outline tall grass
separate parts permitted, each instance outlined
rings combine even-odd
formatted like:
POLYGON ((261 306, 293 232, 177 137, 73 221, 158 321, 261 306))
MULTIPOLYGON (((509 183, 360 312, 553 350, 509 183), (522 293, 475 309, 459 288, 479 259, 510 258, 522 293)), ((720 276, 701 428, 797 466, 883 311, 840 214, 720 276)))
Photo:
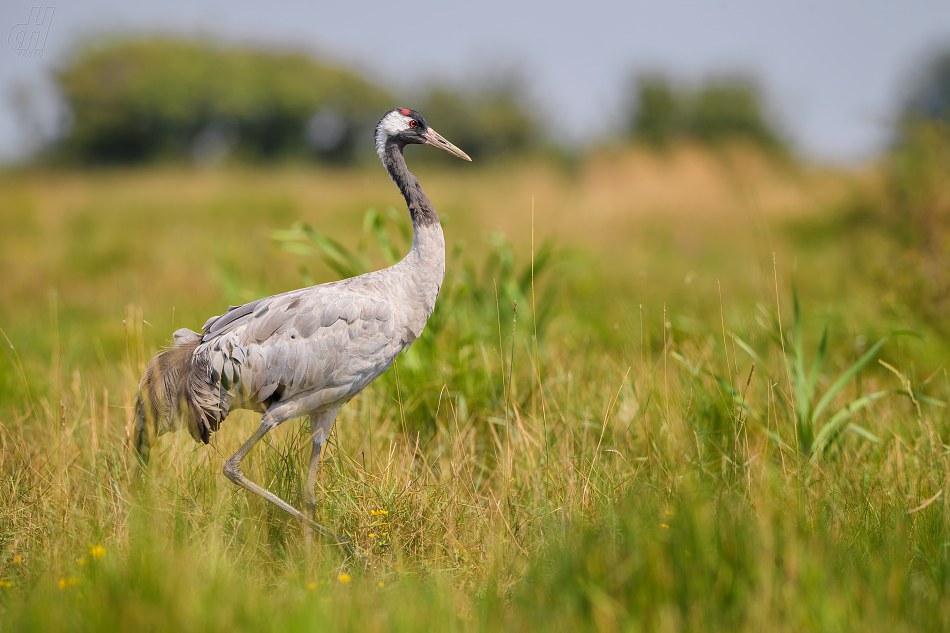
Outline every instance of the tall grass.
MULTIPOLYGON (((142 368, 167 333, 207 306, 192 288, 175 316, 145 301, 110 312, 113 332, 76 307, 69 288, 32 297, 26 288, 2 312, 6 358, 0 366, 0 613, 4 630, 141 629, 550 630, 943 630, 950 622, 948 419, 944 403, 950 395, 941 339, 899 337, 868 346, 901 325, 928 333, 919 323, 827 291, 834 252, 805 257, 794 274, 801 305, 794 309, 785 250, 807 254, 780 218, 753 216, 774 236, 778 265, 748 276, 750 247, 732 269, 721 253, 746 248, 741 212, 699 250, 642 222, 640 235, 629 238, 657 263, 642 277, 624 248, 586 250, 564 234, 545 268, 523 233, 506 242, 468 238, 472 246, 455 257, 432 325, 395 367, 341 411, 318 480, 318 521, 347 535, 366 556, 365 564, 325 542, 305 553, 297 522, 223 479, 220 467, 256 426, 255 415, 235 413, 207 448, 180 436, 162 438, 150 468, 139 478, 127 445, 128 407, 142 368), (823 424, 842 410, 840 429, 851 423, 866 433, 827 433, 818 452, 801 442, 803 423, 823 424), (722 295, 708 272, 721 272, 722 295)), ((298 505, 307 429, 293 421, 272 434, 245 462, 246 475, 298 505)), ((332 246, 346 259, 375 265, 400 238, 398 224, 370 218, 363 249, 352 231, 332 246)), ((316 280, 329 275, 316 260, 328 242, 302 239, 312 250, 296 256, 267 250, 296 285, 301 263, 316 280)), ((249 210, 244 227, 289 227, 292 216, 261 222, 249 210)), ((857 299, 878 291, 871 281, 849 273, 857 299)), ((216 213, 213 198, 191 203, 195 219, 216 213)), ((244 290, 271 283, 251 269, 244 290)), ((81 281, 110 300, 123 293, 81 281)), ((266 195, 248 208, 274 208, 266 195)), ((165 174, 166 189, 183 177, 165 174)), ((13 247, 29 238, 4 238, 13 247)))

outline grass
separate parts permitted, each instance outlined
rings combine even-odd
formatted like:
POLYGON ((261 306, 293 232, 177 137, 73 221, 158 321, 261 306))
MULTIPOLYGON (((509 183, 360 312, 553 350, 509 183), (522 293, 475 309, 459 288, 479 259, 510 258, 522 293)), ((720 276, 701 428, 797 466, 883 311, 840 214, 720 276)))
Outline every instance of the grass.
MULTIPOLYGON (((950 622, 950 531, 946 343, 863 263, 889 238, 871 222, 849 222, 848 200, 854 191, 874 191, 874 176, 825 173, 767 164, 741 153, 711 156, 687 149, 661 159, 605 150, 569 174, 538 165, 455 172, 420 169, 419 177, 445 217, 450 269, 434 320, 406 356, 341 412, 318 479, 318 520, 349 536, 368 557, 364 566, 325 542, 304 553, 299 525, 224 480, 220 467, 257 425, 253 414, 233 414, 208 448, 181 436, 164 437, 149 471, 139 479, 127 443, 129 408, 143 366, 177 326, 195 327, 227 305, 337 275, 320 257, 320 239, 306 256, 280 248, 294 222, 303 221, 357 254, 343 263, 378 266, 388 257, 381 235, 400 252, 399 227, 383 212, 363 223, 364 211, 400 202, 381 171, 325 173, 301 169, 200 171, 12 172, 0 175, 0 317, 5 357, 0 360, 0 613, 4 630, 332 629, 355 630, 945 630, 950 622), (555 245, 542 259, 542 237, 555 245), (913 329, 921 338, 891 334, 913 329)), ((245 473, 298 506, 307 429, 294 421, 273 433, 245 462, 245 473)))

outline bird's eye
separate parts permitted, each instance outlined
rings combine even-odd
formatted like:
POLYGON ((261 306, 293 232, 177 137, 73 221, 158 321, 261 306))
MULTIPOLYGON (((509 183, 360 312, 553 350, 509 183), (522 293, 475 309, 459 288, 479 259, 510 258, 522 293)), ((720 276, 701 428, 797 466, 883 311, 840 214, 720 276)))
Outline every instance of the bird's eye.
POLYGON ((410 127, 415 127, 418 125, 416 121, 414 120, 410 120, 409 123, 410 127))

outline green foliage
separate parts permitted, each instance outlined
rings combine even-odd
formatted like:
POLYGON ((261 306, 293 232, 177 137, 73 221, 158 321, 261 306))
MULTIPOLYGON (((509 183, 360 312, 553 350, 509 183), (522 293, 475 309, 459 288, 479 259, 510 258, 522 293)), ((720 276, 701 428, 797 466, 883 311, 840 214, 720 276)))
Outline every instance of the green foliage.
POLYGON ((633 136, 637 140, 656 147, 666 147, 670 142, 684 134, 686 124, 681 95, 677 93, 667 80, 661 77, 646 77, 637 82, 636 106, 633 110, 629 126, 633 136))
POLYGON ((904 128, 924 123, 941 122, 950 125, 950 49, 945 49, 932 56, 922 68, 907 96, 902 108, 901 119, 904 128))
POLYGON ((950 312, 950 180, 947 176, 950 163, 950 49, 933 55, 915 77, 903 106, 895 132, 896 142, 885 163, 885 186, 884 199, 874 205, 890 230, 898 239, 899 250, 883 275, 906 295, 915 309, 924 314, 942 331, 948 331, 946 325, 950 312))
POLYGON ((950 333, 950 179, 947 175, 950 162, 950 52, 935 54, 908 86, 908 94, 893 130, 894 144, 882 158, 878 174, 880 187, 858 189, 851 195, 844 213, 832 214, 840 220, 840 226, 826 226, 835 233, 826 232, 827 238, 840 241, 842 233, 850 238, 842 245, 852 251, 854 266, 864 269, 880 284, 899 295, 910 311, 943 335, 950 333))
POLYGON ((72 125, 60 148, 66 155, 82 162, 139 162, 166 159, 218 160, 232 153, 245 158, 261 160, 310 155, 332 161, 352 160, 367 127, 371 127, 381 112, 389 108, 392 99, 387 92, 352 73, 314 60, 302 54, 279 54, 258 50, 220 47, 208 43, 161 39, 101 42, 80 48, 55 78, 72 115, 72 125))
POLYGON ((946 196, 950 188, 946 176, 946 167, 950 162, 950 124, 915 124, 908 128, 903 142, 889 158, 887 165, 887 210, 894 227, 908 244, 934 257, 947 252, 947 239, 950 234, 950 202, 946 196))
POLYGON ((900 288, 911 306, 942 331, 948 331, 946 323, 950 314, 950 181, 947 177, 947 167, 950 163, 950 123, 906 123, 903 139, 887 159, 884 198, 873 203, 886 227, 897 240, 897 252, 889 260, 889 264, 881 273, 889 283, 900 288))
MULTIPOLYGON (((885 509, 874 554, 856 543, 873 537, 854 513, 829 506, 810 518, 788 498, 785 509, 764 508, 750 509, 744 500, 718 490, 688 487, 668 502, 650 494, 627 498, 609 521, 573 532, 555 546, 544 551, 514 598, 510 617, 528 630, 569 631, 586 621, 589 629, 645 631, 868 630, 940 630, 947 625, 947 614, 927 610, 922 604, 934 606, 945 602, 937 589, 922 592, 921 578, 903 575, 901 565, 913 565, 900 539, 915 532, 912 517, 885 509)), ((946 572, 950 557, 929 547, 927 556, 934 555, 935 576, 946 572)), ((946 516, 927 516, 926 522, 948 527, 946 516)))
MULTIPOLYGON (((804 345, 798 294, 793 292, 793 328, 787 333, 785 345, 781 339, 783 333, 777 319, 773 319, 770 334, 771 338, 788 356, 787 376, 793 396, 793 404, 799 451, 811 459, 820 459, 841 434, 842 430, 847 430, 872 442, 881 442, 880 438, 850 420, 854 413, 891 394, 893 390, 881 390, 852 399, 826 419, 825 410, 857 375, 874 360, 890 337, 902 335, 918 336, 911 332, 896 332, 879 340, 864 353, 858 360, 845 369, 819 397, 817 391, 821 369, 826 359, 828 340, 828 329, 826 325, 814 356, 809 364, 804 345)), ((781 441, 773 432, 772 436, 775 441, 781 441)), ((745 349, 749 349, 747 345, 738 341, 745 349)))
POLYGON ((699 89, 693 92, 678 88, 662 76, 648 76, 636 82, 633 92, 629 128, 632 138, 655 147, 665 147, 674 142, 686 139, 709 145, 717 145, 732 141, 742 141, 767 150, 781 150, 783 146, 780 135, 768 119, 759 89, 750 81, 735 79, 709 81, 699 89))
POLYGON ((701 142, 712 144, 738 139, 749 142, 757 146, 768 149, 777 148, 780 144, 778 135, 767 119, 759 91, 754 84, 745 81, 731 80, 732 81, 711 82, 698 91, 692 98, 690 111, 689 134, 701 142))

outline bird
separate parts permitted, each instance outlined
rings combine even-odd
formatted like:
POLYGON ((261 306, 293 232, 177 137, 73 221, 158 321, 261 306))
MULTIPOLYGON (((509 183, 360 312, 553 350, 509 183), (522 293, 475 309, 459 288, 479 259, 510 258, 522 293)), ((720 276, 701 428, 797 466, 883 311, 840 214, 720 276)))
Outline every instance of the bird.
POLYGON ((404 150, 407 145, 429 145, 470 162, 470 157, 435 131, 417 110, 396 107, 383 115, 375 129, 375 147, 380 160, 405 199, 413 229, 413 243, 407 255, 393 266, 346 279, 286 292, 230 308, 223 314, 208 319, 199 333, 183 327, 174 332, 172 344, 151 359, 139 384, 132 424, 132 445, 144 467, 158 437, 186 426, 194 440, 207 444, 232 410, 245 409, 261 412, 260 426, 223 465, 223 474, 234 483, 272 503, 304 523, 305 547, 310 547, 313 530, 349 548, 348 541, 312 519, 317 506, 315 486, 321 452, 341 408, 390 367, 398 355, 409 347, 421 334, 434 308, 445 275, 445 243, 438 213, 405 163, 404 150), (266 434, 290 419, 309 418, 311 451, 302 511, 246 477, 240 468, 243 460, 266 434))

